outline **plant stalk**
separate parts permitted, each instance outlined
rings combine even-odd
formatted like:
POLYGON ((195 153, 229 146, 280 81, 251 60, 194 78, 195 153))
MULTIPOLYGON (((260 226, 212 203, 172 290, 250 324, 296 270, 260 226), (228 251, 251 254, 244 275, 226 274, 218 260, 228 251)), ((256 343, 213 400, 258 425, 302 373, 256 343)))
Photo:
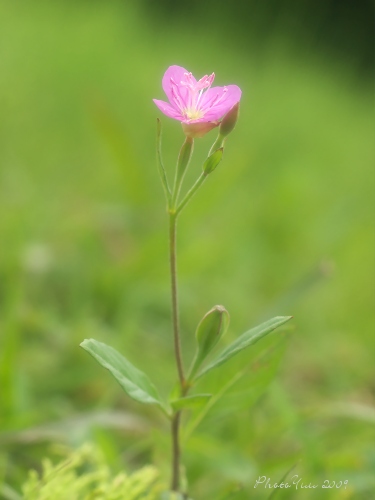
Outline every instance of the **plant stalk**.
POLYGON ((207 176, 203 171, 200 176, 192 187, 185 196, 177 208, 177 214, 179 214, 182 210, 185 207, 201 186, 205 180, 207 176))
MULTIPOLYGON (((170 267, 171 287, 172 317, 174 346, 174 350, 179 380, 181 396, 185 396, 189 388, 185 378, 181 349, 181 345, 179 323, 179 315, 177 281, 177 248, 176 244, 177 222, 178 214, 183 207, 178 210, 177 207, 179 195, 183 179, 190 161, 193 150, 194 142, 192 138, 186 137, 185 141, 180 151, 176 169, 174 187, 168 202, 169 222, 169 245, 170 267)), ((173 413, 171 423, 172 445, 172 470, 171 491, 180 492, 180 464, 181 460, 180 441, 180 430, 181 410, 173 413)), ((190 197, 195 193, 191 193, 190 197)))
POLYGON ((176 248, 177 214, 173 211, 169 213, 169 232, 170 254, 170 265, 171 287, 172 311, 173 335, 175 356, 177 369, 182 392, 186 384, 185 383, 184 371, 181 352, 181 345, 179 327, 179 314, 178 303, 177 280, 177 271, 176 248))
POLYGON ((179 492, 180 488, 180 463, 181 459, 180 442, 180 427, 181 411, 177 411, 173 416, 171 425, 172 441, 172 469, 171 490, 174 491, 179 492))
MULTIPOLYGON (((170 252, 170 264, 171 286, 173 336, 174 338, 174 346, 177 369, 181 388, 181 393, 185 392, 185 379, 181 351, 181 347, 179 327, 178 293, 177 290, 177 270, 176 247, 177 214, 174 210, 169 212, 169 230, 170 252)), ((172 446, 172 470, 171 491, 179 491, 180 485, 180 462, 181 458, 180 447, 180 426, 181 410, 173 414, 171 426, 172 446)))

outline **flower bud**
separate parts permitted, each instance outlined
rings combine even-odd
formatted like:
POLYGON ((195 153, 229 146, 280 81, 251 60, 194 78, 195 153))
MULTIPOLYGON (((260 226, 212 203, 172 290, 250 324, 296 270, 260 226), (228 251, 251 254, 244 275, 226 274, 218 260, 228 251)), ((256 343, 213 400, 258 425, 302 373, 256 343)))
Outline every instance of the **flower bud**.
POLYGON ((223 147, 222 147, 213 152, 206 160, 203 166, 203 172, 207 175, 213 172, 219 164, 221 162, 223 154, 223 147))
POLYGON ((186 137, 184 143, 181 148, 178 159, 177 164, 176 170, 175 181, 173 190, 171 203, 172 207, 174 207, 180 191, 183 180, 193 152, 194 144, 194 139, 190 137, 186 137))
POLYGON ((207 312, 198 325, 196 332, 197 350, 190 373, 188 378, 191 380, 195 375, 201 364, 220 339, 225 333, 229 324, 229 314, 223 306, 217 305, 207 312))
POLYGON ((223 118, 220 126, 219 133, 222 137, 225 137, 231 133, 235 126, 236 125, 239 114, 239 103, 238 101, 231 109, 223 118))

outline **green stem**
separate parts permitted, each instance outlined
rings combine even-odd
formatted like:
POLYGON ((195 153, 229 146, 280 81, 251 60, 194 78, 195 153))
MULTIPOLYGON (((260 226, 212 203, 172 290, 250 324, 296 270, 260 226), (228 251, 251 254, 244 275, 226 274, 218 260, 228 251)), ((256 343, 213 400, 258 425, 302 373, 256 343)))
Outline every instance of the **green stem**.
POLYGON ((171 490, 178 492, 180 488, 180 461, 181 457, 180 444, 180 435, 179 431, 180 427, 181 411, 177 411, 174 415, 172 419, 171 427, 172 439, 172 471, 171 490))
MULTIPOLYGON (((181 349, 179 322, 178 291, 177 290, 177 271, 176 240, 178 211, 176 207, 178 203, 178 199, 184 177, 192 155, 194 142, 192 138, 186 137, 185 141, 180 151, 177 164, 174 184, 169 204, 169 245, 171 286, 172 316, 174 347, 175 356, 180 386, 180 392, 183 397, 188 390, 184 373, 181 349)), ((171 490, 178 492, 180 489, 180 464, 181 460, 180 441, 180 429, 181 411, 178 411, 173 414, 171 424, 172 450, 172 471, 171 490)))
MULTIPOLYGON (((180 479, 181 457, 180 430, 181 417, 182 409, 174 413, 172 417, 171 423, 172 445, 172 471, 171 490, 178 492, 180 491, 180 479)), ((188 394, 190 387, 186 384, 181 391, 181 396, 184 397, 188 394)))
MULTIPOLYGON (((170 252, 170 264, 171 286, 173 336, 174 338, 174 346, 177 369, 181 388, 181 394, 184 394, 186 385, 181 352, 181 347, 179 325, 179 313, 178 304, 177 281, 176 241, 177 219, 177 213, 172 211, 169 214, 169 230, 170 252)), ((173 414, 171 425, 172 449, 172 470, 171 491, 179 491, 180 485, 180 463, 181 459, 180 444, 180 428, 181 410, 173 414)))
POLYGON ((207 175, 206 173, 202 172, 200 176, 192 187, 187 193, 179 205, 176 211, 178 215, 187 204, 197 191, 206 179, 207 175))
POLYGON ((208 154, 208 156, 209 156, 214 153, 217 149, 222 148, 224 145, 225 139, 220 133, 212 146, 208 154))
POLYGON ((169 232, 170 254, 170 265, 171 287, 172 311, 173 334, 175 355, 179 379, 180 380, 181 390, 183 390, 185 386, 185 381, 183 365, 182 361, 179 325, 178 293, 177 290, 177 269, 176 248, 177 212, 169 212, 169 232))

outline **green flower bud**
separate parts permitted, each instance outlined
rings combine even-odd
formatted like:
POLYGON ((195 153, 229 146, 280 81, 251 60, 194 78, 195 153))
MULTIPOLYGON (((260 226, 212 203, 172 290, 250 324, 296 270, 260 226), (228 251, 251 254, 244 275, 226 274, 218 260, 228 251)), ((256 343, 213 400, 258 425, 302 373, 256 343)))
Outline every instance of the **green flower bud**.
POLYGON ((207 158, 203 166, 203 172, 207 175, 213 172, 219 164, 221 162, 223 154, 223 147, 222 147, 218 149, 212 154, 207 158))
POLYGON ((196 332, 197 350, 188 379, 191 381, 201 364, 220 339, 225 333, 229 324, 229 314, 223 306, 217 305, 207 312, 198 325, 196 332))
POLYGON ((233 106, 230 111, 226 114, 222 120, 219 131, 219 134, 223 137, 225 137, 231 133, 235 126, 236 125, 239 114, 239 102, 233 106))

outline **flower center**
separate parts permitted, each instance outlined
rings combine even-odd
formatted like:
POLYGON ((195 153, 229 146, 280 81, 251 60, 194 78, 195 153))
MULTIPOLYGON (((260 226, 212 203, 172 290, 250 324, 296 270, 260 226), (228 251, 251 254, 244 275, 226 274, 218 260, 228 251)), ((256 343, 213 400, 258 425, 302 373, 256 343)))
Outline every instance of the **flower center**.
POLYGON ((193 108, 185 108, 183 111, 183 113, 187 118, 191 120, 195 120, 203 117, 204 115, 203 111, 193 108))
POLYGON ((227 87, 224 87, 222 95, 217 94, 212 96, 204 101, 202 98, 203 93, 208 91, 210 89, 216 75, 213 72, 210 76, 206 75, 197 82, 191 73, 186 72, 184 75, 184 79, 178 83, 172 78, 170 79, 172 96, 173 103, 180 111, 185 118, 189 120, 197 120, 204 117, 207 111, 214 106, 216 106, 224 97, 227 91, 227 87), (185 90, 182 92, 182 87, 185 90))
POLYGON ((201 118, 204 116, 204 112, 201 108, 201 98, 204 91, 205 90, 210 88, 215 77, 215 75, 213 72, 210 76, 206 75, 196 82, 191 73, 184 73, 185 80, 181 80, 181 85, 186 88, 187 92, 187 97, 184 104, 186 105, 181 110, 184 116, 190 120, 196 120, 201 118))

